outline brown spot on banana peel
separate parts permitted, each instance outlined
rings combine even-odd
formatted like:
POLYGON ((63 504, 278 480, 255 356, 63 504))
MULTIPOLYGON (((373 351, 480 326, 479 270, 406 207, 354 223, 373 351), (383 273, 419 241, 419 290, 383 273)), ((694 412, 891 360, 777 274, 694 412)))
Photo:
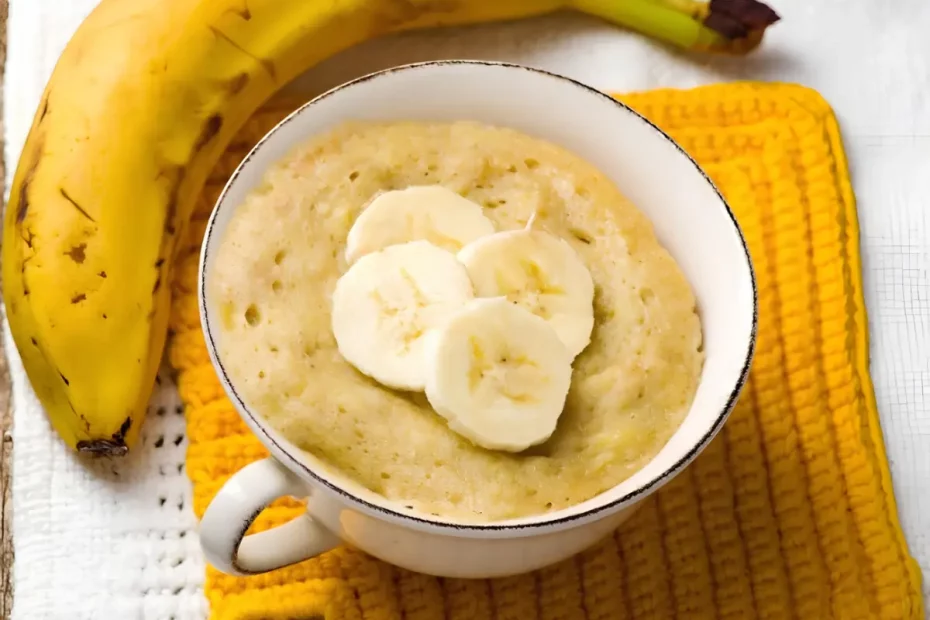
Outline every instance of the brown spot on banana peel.
POLYGON ((44 120, 49 110, 49 96, 47 93, 42 102, 37 122, 40 123, 44 120))
POLYGON ((102 278, 105 279, 107 278, 107 273, 104 271, 100 271, 97 275, 102 278))
MULTIPOLYGON (((174 167, 169 170, 162 170, 159 174, 160 177, 170 176, 172 180, 170 182, 164 228, 167 235, 174 235, 176 231, 175 225, 175 221, 179 199, 180 187, 183 181, 184 169, 181 167, 174 167)), ((165 255, 164 246, 170 243, 170 240, 164 238, 162 251, 160 254, 165 255)))
POLYGON ((223 117, 216 113, 209 116, 204 123, 194 145, 194 155, 203 149, 221 130, 223 123, 223 117))
MULTIPOLYGON (((25 258, 22 260, 20 272, 21 274, 21 282, 24 296, 28 296, 30 292, 28 286, 26 282, 26 264, 36 256, 34 254, 30 256, 25 258)), ((31 244, 28 246, 31 247, 31 244)))
POLYGON ((76 304, 86 300, 86 294, 82 293, 78 293, 80 294, 77 294, 71 298, 71 302, 72 304, 76 304))
MULTIPOLYGON (((31 150, 29 162, 26 166, 22 181, 19 188, 19 194, 15 214, 16 214, 15 221, 16 225, 21 225, 25 220, 30 207, 29 196, 29 191, 32 183, 35 177, 44 147, 44 133, 39 133, 34 146, 31 150)), ((31 248, 31 239, 27 243, 31 248)))
MULTIPOLYGON (((84 427, 85 432, 89 433, 91 427, 86 417, 78 412, 77 411, 74 406, 70 399, 66 396, 66 401, 70 410, 73 415, 79 419, 84 427)), ((63 380, 64 378, 63 374, 62 376, 63 380)))
POLYGON ((119 456, 124 456, 128 451, 128 447, 125 442, 125 438, 131 426, 131 417, 127 417, 120 427, 118 431, 112 435, 110 439, 105 439, 83 440, 77 443, 76 448, 78 452, 95 456, 104 456, 108 457, 119 456))
POLYGON ((33 246, 33 242, 35 238, 35 235, 31 228, 26 227, 21 232, 21 236, 23 240, 27 247, 31 249, 33 246))
POLYGON ((169 206, 168 212, 166 216, 165 231, 167 235, 171 236, 176 233, 176 228, 174 222, 174 217, 176 213, 177 208, 175 203, 171 203, 169 206))
POLYGON ((242 8, 231 8, 227 9, 224 13, 230 13, 239 17, 245 21, 251 21, 252 15, 247 4, 247 0, 242 0, 242 8))
MULTIPOLYGON (((176 233, 176 220, 180 195, 180 188, 183 182, 185 170, 179 166, 168 166, 161 169, 158 178, 170 179, 164 225, 164 232, 158 256, 162 257, 171 255, 176 233)), ((159 291, 162 279, 162 273, 158 272, 154 283, 152 292, 153 296, 159 291)), ((165 258, 158 258, 155 262, 155 267, 158 271, 165 262, 165 258)), ((102 318, 108 318, 105 313, 102 318)))
POLYGON ((70 386, 70 382, 64 374, 59 370, 58 372, 61 378, 65 384, 66 386, 70 386))
POLYGON ((225 41, 240 52, 259 64, 269 75, 273 81, 277 81, 276 70, 273 62, 268 59, 262 58, 250 52, 237 43, 221 30, 213 25, 207 26, 215 36, 225 41))
POLYGON ((75 263, 80 264, 84 263, 86 256, 85 252, 87 245, 86 243, 82 243, 73 247, 67 252, 65 252, 65 255, 69 256, 75 263))
POLYGON ((237 95, 246 87, 250 79, 250 77, 248 73, 243 72, 238 74, 227 83, 227 90, 230 95, 237 95))
POLYGON ((93 217, 90 216, 88 212, 77 203, 64 189, 60 186, 59 191, 62 197, 74 207, 80 214, 93 223, 96 224, 96 222, 93 217))
MULTIPOLYGON (((28 296, 30 292, 28 285, 26 281, 26 269, 27 263, 33 259, 35 256, 34 254, 30 256, 23 259, 20 270, 21 274, 21 282, 24 296, 28 296)), ((31 242, 28 246, 31 247, 31 242)))
POLYGON ((28 195, 31 184, 35 174, 38 163, 38 157, 27 170, 21 184, 16 213, 16 224, 22 224, 25 219, 29 209, 29 199, 28 195))

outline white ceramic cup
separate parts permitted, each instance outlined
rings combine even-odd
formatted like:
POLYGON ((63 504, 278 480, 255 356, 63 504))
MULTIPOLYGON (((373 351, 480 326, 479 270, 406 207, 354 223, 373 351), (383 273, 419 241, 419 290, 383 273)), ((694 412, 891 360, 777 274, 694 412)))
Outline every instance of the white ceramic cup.
POLYGON ((732 213, 708 177, 674 141, 637 113, 606 95, 569 79, 526 67, 489 62, 445 61, 408 65, 363 77, 323 94, 294 112, 267 134, 237 168, 220 197, 206 231, 201 258, 199 291, 201 318, 211 359, 228 395, 247 424, 270 451, 271 457, 244 467, 223 486, 206 511, 199 530, 207 561, 230 574, 256 574, 315 556, 343 542, 393 564, 432 575, 470 578, 502 576, 528 571, 562 560, 597 542, 623 522, 640 502, 667 482, 691 462, 721 428, 745 380, 754 347, 757 315, 755 285, 748 250, 732 213), (402 120, 449 121, 466 119, 506 126, 566 147, 602 170, 652 221, 660 241, 676 259, 694 289, 702 320, 706 360, 693 405, 682 425, 653 460, 625 482, 581 504, 543 515, 478 525, 461 523, 417 513, 360 487, 287 441, 241 398, 218 353, 217 310, 206 296, 219 242, 237 206, 260 181, 267 168, 296 145, 347 120, 402 120), (267 504, 281 496, 307 497, 307 512, 288 523, 262 533, 244 536, 248 526, 267 504))

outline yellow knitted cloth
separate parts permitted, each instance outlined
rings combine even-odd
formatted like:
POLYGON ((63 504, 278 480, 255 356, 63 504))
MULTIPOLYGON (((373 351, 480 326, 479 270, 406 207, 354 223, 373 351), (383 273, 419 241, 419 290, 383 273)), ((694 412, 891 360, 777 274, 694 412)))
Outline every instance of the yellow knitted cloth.
MULTIPOLYGON (((837 125, 829 106, 813 91, 793 85, 731 84, 681 91, 664 90, 620 98, 667 131, 706 168, 733 208, 749 243, 761 289, 758 347, 748 386, 722 433, 690 467, 645 503, 615 536, 570 561, 528 575, 487 581, 442 580, 401 571, 348 549, 265 575, 235 579, 208 568, 206 590, 214 620, 275 620, 322 617, 328 620, 509 620, 769 618, 826 619, 923 617, 919 568, 909 555, 898 520, 868 368, 867 320, 863 301, 856 212, 837 125)), ((195 290, 197 255, 206 217, 221 186, 246 149, 292 107, 283 102, 258 113, 217 168, 202 201, 175 278, 171 361, 177 370, 188 423, 187 471, 194 485, 194 509, 199 516, 231 473, 267 453, 235 413, 210 365, 199 325, 195 290)), ((283 501, 259 516, 254 531, 284 522, 302 509, 296 503, 283 501)))

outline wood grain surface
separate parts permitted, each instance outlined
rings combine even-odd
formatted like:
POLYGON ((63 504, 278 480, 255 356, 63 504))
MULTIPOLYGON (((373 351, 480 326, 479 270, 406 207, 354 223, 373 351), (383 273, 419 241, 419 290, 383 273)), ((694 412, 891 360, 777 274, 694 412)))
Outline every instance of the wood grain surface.
MULTIPOLYGON (((0 521, 2 525, 0 532, 0 618, 10 618, 12 603, 11 571, 13 562, 13 554, 11 530, 11 471, 13 442, 11 433, 12 413, 10 406, 10 382, 7 361, 2 342, 0 339, 0 430, 2 430, 2 443, 0 443, 0 521)), ((2 92, 6 53, 8 0, 0 0, 0 92, 2 92)), ((5 164, 3 157, 2 97, 0 97, 0 188, 3 188, 5 176, 5 164)))

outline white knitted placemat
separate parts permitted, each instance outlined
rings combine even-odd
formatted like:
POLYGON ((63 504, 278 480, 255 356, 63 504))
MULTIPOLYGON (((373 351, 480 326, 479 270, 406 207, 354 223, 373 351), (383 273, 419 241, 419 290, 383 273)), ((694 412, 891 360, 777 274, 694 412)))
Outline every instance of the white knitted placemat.
MULTIPOLYGON (((297 86, 309 95, 371 70, 412 61, 453 57, 498 59, 544 67, 606 90, 621 91, 746 79, 801 82, 819 90, 838 111, 859 205, 872 345, 872 370, 903 524, 913 553, 930 577, 930 341, 930 44, 930 1, 912 0, 884 3, 871 0, 771 0, 785 21, 771 30, 763 51, 744 59, 704 59, 671 52, 651 42, 586 18, 562 15, 509 24, 410 35, 378 41, 348 51, 311 71, 297 86)), ((22 371, 18 357, 12 352, 14 419, 14 620, 66 619, 121 620, 147 619, 200 620, 208 613, 202 590, 204 563, 199 551, 184 466, 184 423, 173 385, 165 375, 144 429, 142 445, 126 461, 100 461, 90 467, 78 461, 52 433, 22 371)), ((8 171, 12 173, 44 85, 63 46, 96 0, 11 0, 4 117, 8 171)), ((5 328, 7 348, 13 347, 5 328)))

